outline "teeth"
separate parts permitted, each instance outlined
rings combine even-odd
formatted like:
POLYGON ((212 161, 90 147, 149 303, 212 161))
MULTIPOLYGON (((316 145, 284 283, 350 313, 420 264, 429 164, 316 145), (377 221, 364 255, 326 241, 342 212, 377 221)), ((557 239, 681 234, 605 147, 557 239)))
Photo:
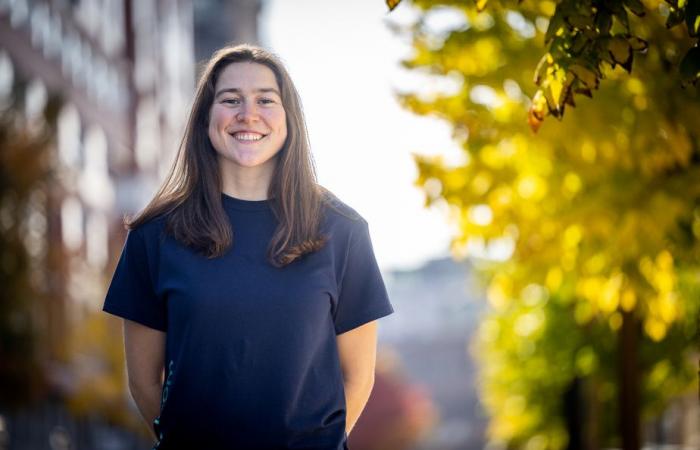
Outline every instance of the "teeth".
POLYGON ((250 141, 254 141, 259 140, 263 138, 263 135, 252 133, 237 133, 233 135, 236 139, 241 140, 250 141))

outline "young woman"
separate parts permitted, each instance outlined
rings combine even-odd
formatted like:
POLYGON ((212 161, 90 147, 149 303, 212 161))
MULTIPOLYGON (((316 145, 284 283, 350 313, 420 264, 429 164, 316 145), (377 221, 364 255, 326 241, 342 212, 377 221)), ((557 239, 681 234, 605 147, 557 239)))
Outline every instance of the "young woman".
POLYGON ((143 417, 156 433, 155 449, 313 449, 324 450, 347 449, 347 437, 365 406, 373 386, 376 350, 377 319, 393 312, 374 254, 367 223, 359 214, 317 183, 298 93, 279 58, 258 46, 240 45, 217 50, 202 73, 180 149, 168 177, 150 203, 132 220, 125 221, 129 231, 102 309, 124 319, 125 350, 130 391, 143 417))

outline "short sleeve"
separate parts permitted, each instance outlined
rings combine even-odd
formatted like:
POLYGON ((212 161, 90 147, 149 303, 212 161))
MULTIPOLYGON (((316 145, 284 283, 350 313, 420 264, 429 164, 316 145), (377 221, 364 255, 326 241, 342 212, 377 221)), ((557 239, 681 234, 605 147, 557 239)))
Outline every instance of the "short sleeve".
POLYGON ((335 334, 341 334, 371 321, 388 315, 394 312, 374 254, 367 222, 361 218, 361 223, 354 231, 351 237, 342 279, 340 283, 337 306, 334 317, 335 334))
POLYGON ((146 326, 162 331, 167 331, 167 314, 165 301, 155 294, 151 276, 153 272, 150 267, 144 237, 140 228, 129 230, 119 260, 107 292, 103 308, 105 312, 140 323, 146 326))

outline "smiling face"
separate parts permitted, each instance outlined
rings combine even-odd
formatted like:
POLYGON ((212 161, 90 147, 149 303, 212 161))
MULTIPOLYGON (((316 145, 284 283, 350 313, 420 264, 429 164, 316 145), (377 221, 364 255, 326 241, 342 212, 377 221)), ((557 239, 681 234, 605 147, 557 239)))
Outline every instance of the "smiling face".
POLYGON ((221 163, 225 164, 232 163, 237 169, 258 167, 270 170, 274 168, 275 160, 274 156, 281 150, 287 136, 286 117, 278 85, 273 71, 265 65, 246 62, 229 63, 220 73, 215 86, 215 94, 209 116, 208 135, 221 163))

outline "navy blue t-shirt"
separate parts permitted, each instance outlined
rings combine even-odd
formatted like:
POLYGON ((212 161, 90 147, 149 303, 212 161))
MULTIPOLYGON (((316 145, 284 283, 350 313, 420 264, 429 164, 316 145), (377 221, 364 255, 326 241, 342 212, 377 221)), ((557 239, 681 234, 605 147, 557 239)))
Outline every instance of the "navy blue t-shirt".
POLYGON ((164 232, 164 216, 158 217, 129 232, 104 302, 104 311, 166 332, 165 373, 160 413, 153 426, 159 439, 153 449, 166 450, 186 448, 346 450, 346 397, 335 336, 393 312, 373 251, 367 223, 357 212, 336 198, 333 202, 340 211, 325 205, 321 231, 330 237, 323 248, 279 269, 266 260, 266 250, 277 224, 268 200, 248 201, 222 194, 222 201, 233 228, 233 245, 224 255, 210 260, 183 245, 164 232))

